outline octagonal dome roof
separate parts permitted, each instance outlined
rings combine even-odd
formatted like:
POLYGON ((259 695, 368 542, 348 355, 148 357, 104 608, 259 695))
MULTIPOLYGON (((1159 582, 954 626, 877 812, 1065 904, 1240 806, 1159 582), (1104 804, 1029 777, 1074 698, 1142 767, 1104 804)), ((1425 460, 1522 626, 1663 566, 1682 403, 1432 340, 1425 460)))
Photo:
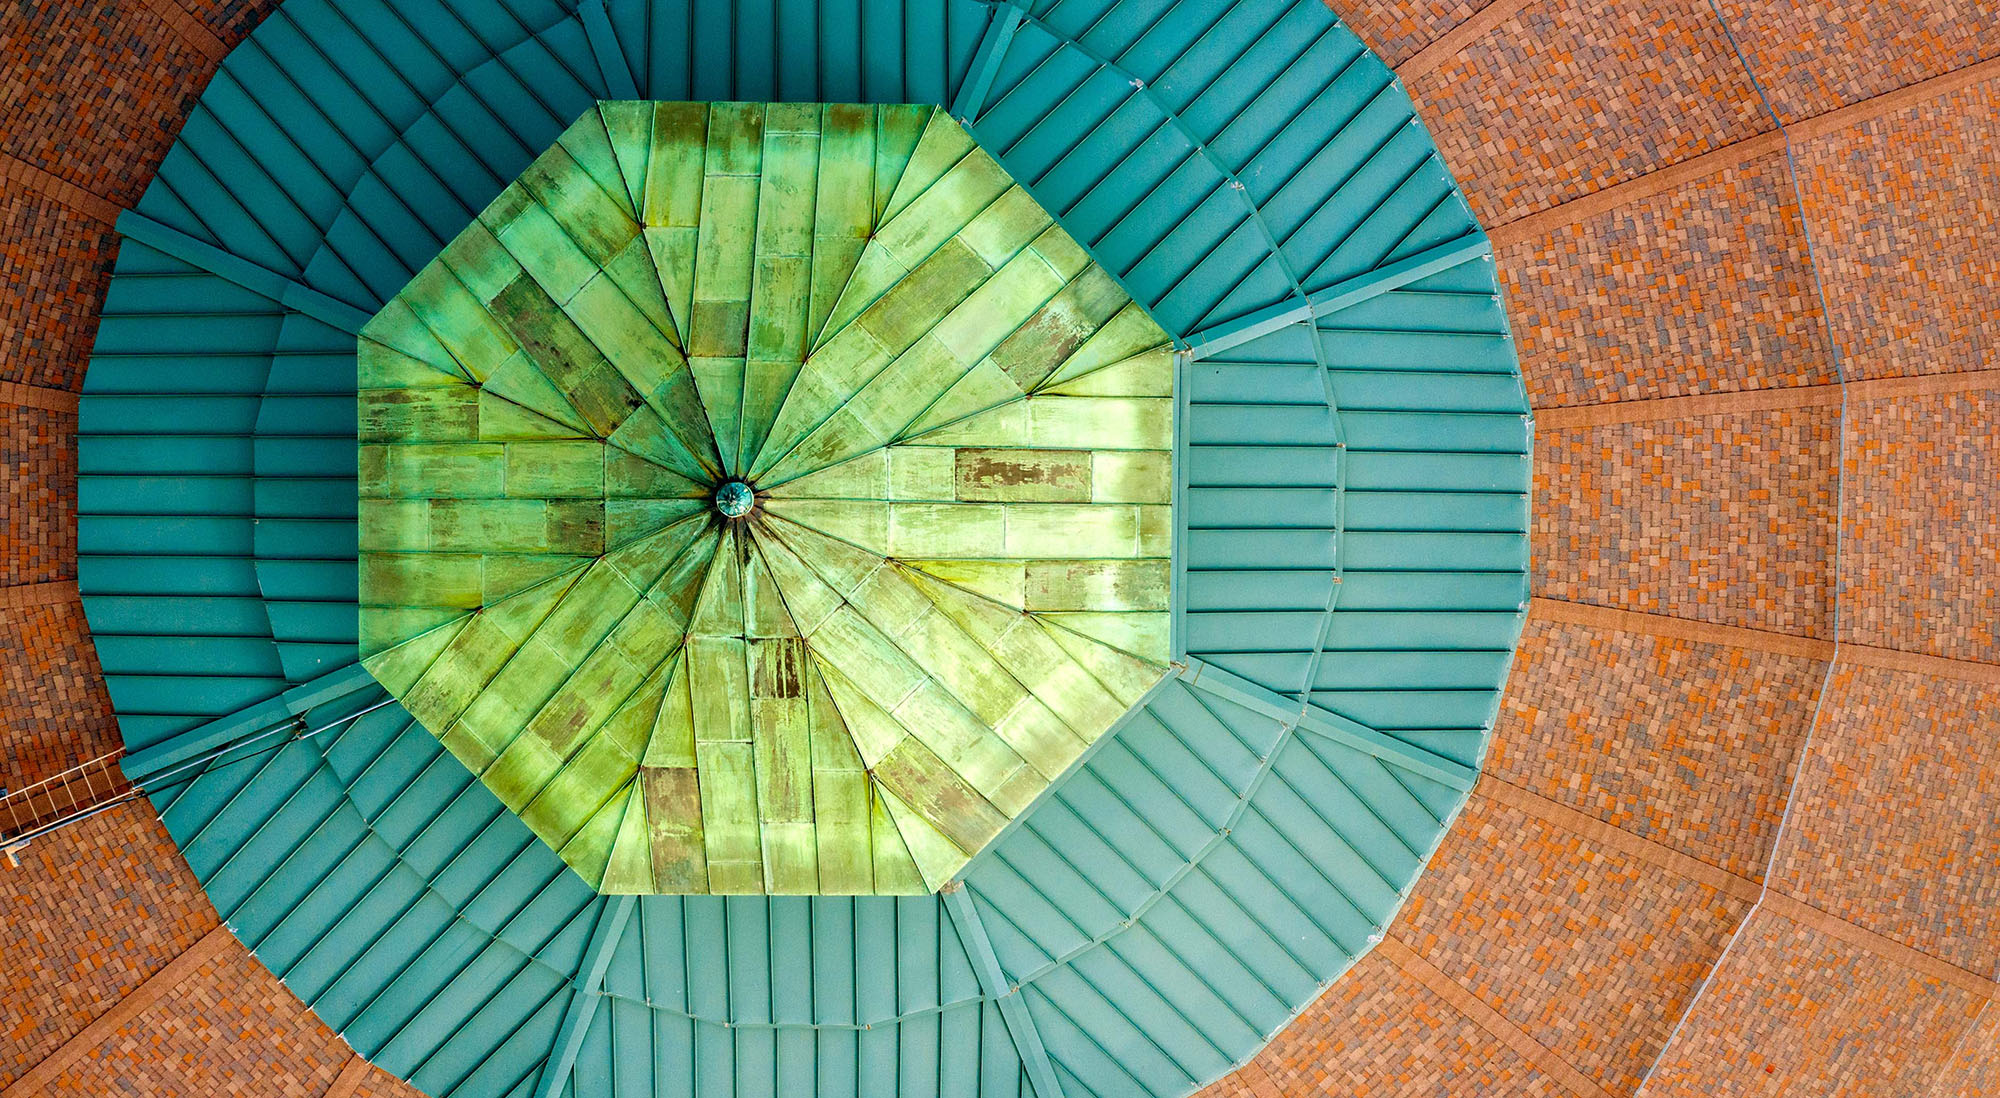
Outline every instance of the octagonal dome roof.
POLYGON ((1263 0, 1198 11, 1150 0, 1103 21, 1084 7, 901 0, 854 18, 730 24, 755 5, 591 5, 534 16, 492 8, 473 49, 463 30, 484 6, 447 5, 430 24, 410 9, 290 4, 222 67, 187 135, 129 217, 90 370, 79 444, 95 484, 79 507, 80 584, 130 755, 125 770, 142 782, 222 920, 325 1023, 374 1064, 438 1096, 686 1091, 953 1094, 1182 1094, 1238 1064, 1378 938, 1472 784, 1525 606, 1531 433, 1488 244, 1392 73, 1323 7, 1263 0), (1184 350, 1174 386, 1172 675, 940 891, 915 897, 606 895, 580 877, 355 661, 356 334, 571 123, 605 100, 733 98, 941 103, 1184 350), (378 50, 388 67, 338 71, 325 64, 330 42, 378 50), (297 80, 296 108, 246 109, 242 90, 297 80), (199 495, 160 490, 165 469, 206 471, 199 495), (326 177, 330 189, 260 187, 326 177))
POLYGON ((912 893, 940 887, 1104 734, 1167 671, 1173 366, 1165 334, 947 114, 930 107, 615 102, 587 112, 373 318, 359 340, 361 645, 368 670, 586 881, 606 892, 912 893))

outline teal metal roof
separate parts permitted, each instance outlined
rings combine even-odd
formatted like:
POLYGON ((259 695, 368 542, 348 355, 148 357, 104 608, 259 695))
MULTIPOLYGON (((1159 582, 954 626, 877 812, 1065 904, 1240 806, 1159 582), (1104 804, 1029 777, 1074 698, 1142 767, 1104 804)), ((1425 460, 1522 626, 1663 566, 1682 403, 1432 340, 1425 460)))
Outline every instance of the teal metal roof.
POLYGON ((289 0, 226 60, 125 232, 81 411, 80 581, 131 761, 217 908, 258 956, 358 1050, 434 1095, 650 1093, 1089 1096, 1187 1093, 1247 1058, 1378 937, 1470 787, 1524 611, 1530 425, 1486 243, 1391 73, 1321 6, 1273 0, 812 3, 289 0), (597 897, 356 666, 354 331, 544 147, 599 98, 924 101, 945 105, 1183 347, 1179 384, 1175 652, 1183 668, 938 897, 597 897))

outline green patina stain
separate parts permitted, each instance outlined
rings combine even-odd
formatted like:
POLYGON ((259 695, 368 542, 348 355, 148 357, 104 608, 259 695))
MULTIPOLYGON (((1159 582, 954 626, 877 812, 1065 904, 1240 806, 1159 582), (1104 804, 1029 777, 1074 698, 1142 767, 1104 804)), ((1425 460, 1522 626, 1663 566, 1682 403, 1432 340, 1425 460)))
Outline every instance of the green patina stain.
POLYGON ((1159 679, 1168 659, 1172 374, 1167 338, 954 121, 931 107, 606 102, 576 123, 366 326, 360 344, 362 648, 372 673, 584 879, 604 892, 919 893, 936 889, 1039 795, 1159 679))

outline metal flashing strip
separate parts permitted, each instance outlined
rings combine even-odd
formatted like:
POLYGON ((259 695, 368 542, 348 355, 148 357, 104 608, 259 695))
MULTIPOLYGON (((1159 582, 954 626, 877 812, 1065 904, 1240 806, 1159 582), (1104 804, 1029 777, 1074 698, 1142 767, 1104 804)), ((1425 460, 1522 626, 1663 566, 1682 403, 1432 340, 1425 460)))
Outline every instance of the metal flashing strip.
POLYGON ((1300 704, 1232 673, 1190 656, 1180 680, 1195 688, 1207 691, 1309 732, 1314 732, 1462 791, 1470 791, 1478 774, 1478 770, 1382 733, 1349 718, 1309 705, 1302 709, 1300 704))
POLYGON ((1189 536, 1188 507, 1189 479, 1188 475, 1189 451, 1188 425, 1191 391, 1192 356, 1182 349, 1174 351, 1172 469, 1173 475, 1171 506, 1174 517, 1169 591, 1170 605, 1170 630, 1169 659, 1178 667, 1182 667, 1187 656, 1188 548, 1189 536))
POLYGON ((1228 350, 1294 324, 1305 323, 1353 306, 1469 261, 1492 255, 1492 246, 1483 233, 1473 233, 1310 294, 1301 304, 1282 303, 1187 336, 1190 353, 1195 360, 1211 359, 1228 350))
POLYGON ((274 698, 204 724, 125 758, 123 768, 129 780, 140 786, 166 770, 202 754, 222 749, 244 740, 280 730, 311 709, 365 690, 378 690, 376 682, 358 662, 284 691, 274 698))
POLYGON ((122 235, 177 258, 300 313, 305 314, 350 334, 357 334, 369 318, 369 314, 310 287, 166 225, 131 209, 119 214, 115 228, 122 235))
POLYGON ((162 170, 119 266, 81 415, 93 465, 82 593, 115 665, 120 721, 154 775, 203 772, 153 798, 197 877, 246 946, 364 1056, 440 1098, 679 1091, 1059 1097, 1182 1094, 1243 1062, 1378 938, 1463 799, 1485 735, 1477 702, 1498 692, 1524 532, 1506 527, 1528 473, 1505 375, 1520 389, 1492 267, 1434 147, 1387 68, 1320 6, 1241 0, 1197 12, 1166 0, 1113 0, 1083 8, 970 0, 865 0, 852 20, 719 0, 664 7, 619 0, 494 0, 471 7, 423 2, 389 8, 286 4, 253 33, 162 170), (642 898, 613 933, 610 908, 407 713, 363 681, 350 696, 316 668, 353 661, 354 519, 344 419, 352 407, 351 345, 307 314, 351 330, 345 305, 389 299, 531 154, 628 80, 645 98, 939 102, 978 118, 972 133, 1175 339, 1172 656, 1195 651, 937 896, 642 898), (229 472, 229 495, 184 499, 157 491, 162 467, 229 472), (1327 416, 1356 439, 1337 475, 1327 416), (1227 353, 1203 363, 1184 352, 1189 331, 1227 353))
POLYGON ((999 66, 1023 21, 1025 14, 1021 8, 1008 4, 995 7, 988 27, 973 61, 972 78, 963 85, 950 107, 951 114, 968 126, 983 108, 999 66))
POLYGON ((636 896, 624 895, 612 899, 601 907, 590 943, 585 952, 585 974, 576 984, 557 1036, 553 1053, 543 1069, 534 1092, 534 1098, 553 1098, 560 1093, 569 1076, 599 1003, 602 999, 601 987, 612 957, 637 902, 636 896))
POLYGON ((1010 983, 995 951, 976 907, 960 881, 955 881, 942 892, 943 902, 973 962, 981 986, 997 1005, 1038 1098, 1065 1098, 1045 1046, 1017 986, 1010 983))

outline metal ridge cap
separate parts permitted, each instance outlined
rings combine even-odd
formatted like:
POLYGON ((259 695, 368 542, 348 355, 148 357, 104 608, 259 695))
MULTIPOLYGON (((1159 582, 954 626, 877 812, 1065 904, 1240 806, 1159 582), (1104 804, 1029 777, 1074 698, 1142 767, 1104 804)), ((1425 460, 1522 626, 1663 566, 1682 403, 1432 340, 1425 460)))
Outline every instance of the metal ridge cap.
POLYGON ((375 680, 358 661, 233 713, 210 721, 153 746, 127 756, 122 765, 128 779, 143 786, 145 779, 208 750, 222 747, 256 732, 272 731, 310 709, 375 686, 375 680))
POLYGON ((1311 731, 1464 792, 1469 792, 1477 775, 1477 770, 1369 727, 1361 723, 1306 702, 1302 704, 1191 655, 1181 679, 1193 688, 1205 690, 1281 721, 1284 725, 1311 731))

